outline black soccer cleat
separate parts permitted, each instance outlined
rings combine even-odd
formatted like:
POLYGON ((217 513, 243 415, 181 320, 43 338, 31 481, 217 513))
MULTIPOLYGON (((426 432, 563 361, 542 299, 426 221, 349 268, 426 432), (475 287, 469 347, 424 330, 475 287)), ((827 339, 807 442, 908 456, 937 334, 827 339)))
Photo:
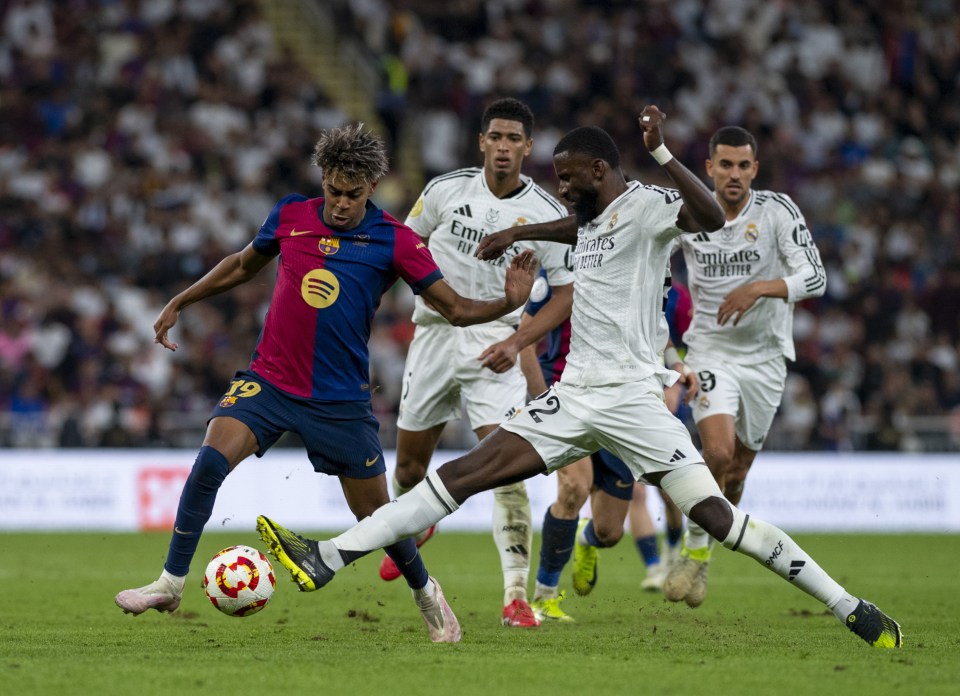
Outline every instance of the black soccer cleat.
POLYGON ((900 625, 870 602, 861 599, 854 611, 847 616, 846 624, 849 629, 873 647, 890 649, 902 647, 902 635, 900 625))
POLYGON ((314 591, 324 586, 334 577, 335 571, 325 564, 320 555, 317 541, 305 538, 287 529, 264 516, 258 516, 256 528, 261 538, 267 545, 271 554, 288 570, 301 591, 314 591))

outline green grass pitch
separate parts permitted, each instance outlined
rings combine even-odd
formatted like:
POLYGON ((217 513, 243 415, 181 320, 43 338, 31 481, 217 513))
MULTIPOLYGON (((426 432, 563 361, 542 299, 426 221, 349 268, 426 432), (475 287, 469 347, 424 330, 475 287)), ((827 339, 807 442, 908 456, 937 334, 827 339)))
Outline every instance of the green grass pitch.
MULTIPOLYGON (((503 694, 711 694, 829 694, 956 694, 960 688, 960 613, 957 607, 960 537, 953 535, 797 535, 797 540, 848 590, 871 599, 901 622, 906 639, 903 651, 882 651, 863 644, 813 600, 747 558, 719 549, 715 551, 707 602, 697 610, 667 603, 660 595, 640 592, 642 565, 629 539, 600 554, 599 583, 590 597, 569 597, 564 606, 578 622, 529 630, 507 629, 499 624, 502 582, 497 554, 488 535, 441 533, 424 548, 428 569, 440 580, 464 630, 459 645, 432 645, 403 580, 385 584, 377 576, 380 551, 341 571, 331 585, 316 593, 300 593, 279 567, 277 593, 264 612, 241 620, 217 613, 199 587, 205 561, 221 548, 242 542, 265 548, 255 534, 209 534, 204 537, 179 610, 171 615, 126 616, 112 603, 115 592, 156 578, 166 554, 167 535, 0 533, 0 684, 5 695, 81 694, 116 695, 255 694, 381 696, 503 694)), ((569 588, 569 568, 560 586, 569 588)))

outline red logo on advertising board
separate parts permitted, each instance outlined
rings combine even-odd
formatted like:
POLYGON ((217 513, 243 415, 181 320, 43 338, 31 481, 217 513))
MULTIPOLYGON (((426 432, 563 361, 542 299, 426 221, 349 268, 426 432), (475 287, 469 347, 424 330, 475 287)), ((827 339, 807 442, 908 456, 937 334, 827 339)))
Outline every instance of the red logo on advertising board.
POLYGON ((174 525, 179 498, 183 485, 190 473, 190 469, 182 467, 145 467, 139 473, 137 479, 138 520, 140 529, 144 531, 170 530, 174 525))

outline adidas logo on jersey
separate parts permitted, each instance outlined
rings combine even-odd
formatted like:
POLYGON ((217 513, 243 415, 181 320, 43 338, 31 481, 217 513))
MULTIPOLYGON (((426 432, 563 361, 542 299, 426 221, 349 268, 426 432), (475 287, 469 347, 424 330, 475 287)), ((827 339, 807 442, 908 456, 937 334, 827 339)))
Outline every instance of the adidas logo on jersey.
POLYGON ((469 205, 465 205, 461 207, 454 210, 454 214, 461 215, 467 217, 472 217, 472 213, 469 205))
POLYGON ((676 462, 680 460, 685 458, 685 456, 678 448, 673 454, 670 460, 671 463, 676 462))

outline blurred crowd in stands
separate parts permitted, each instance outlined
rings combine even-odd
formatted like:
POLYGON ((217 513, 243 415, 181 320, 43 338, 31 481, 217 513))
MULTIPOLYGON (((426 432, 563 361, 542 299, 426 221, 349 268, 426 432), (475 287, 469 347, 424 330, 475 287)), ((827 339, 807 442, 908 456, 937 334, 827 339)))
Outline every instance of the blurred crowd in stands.
MULTIPOLYGON (((339 35, 360 44, 383 76, 375 103, 399 171, 403 138, 416 137, 419 181, 392 179, 377 201, 402 220, 426 177, 479 162, 476 140, 481 110, 492 97, 510 95, 528 102, 537 116, 534 151, 524 170, 553 190, 552 149, 559 136, 575 125, 600 125, 621 145, 627 176, 666 184, 639 138, 635 117, 648 102, 667 112, 667 144, 680 159, 701 173, 710 134, 722 124, 744 125, 759 139, 760 174, 754 186, 788 192, 803 210, 829 272, 827 294, 796 309, 797 358, 768 448, 791 450, 960 450, 960 17, 951 0, 594 0, 325 0, 339 35)), ((319 195, 319 176, 308 160, 318 131, 348 118, 280 43, 253 0, 0 0, 0 446, 197 446, 209 410, 236 370, 245 367, 259 331, 274 274, 188 309, 173 334, 181 348, 173 354, 154 345, 152 323, 165 302, 224 256, 249 242, 274 202, 290 191, 319 195)), ((371 358, 384 443, 390 447, 404 358, 410 335, 411 293, 400 283, 385 299, 372 335, 371 358)), ((470 433, 451 429, 447 447, 469 446, 470 433)))

